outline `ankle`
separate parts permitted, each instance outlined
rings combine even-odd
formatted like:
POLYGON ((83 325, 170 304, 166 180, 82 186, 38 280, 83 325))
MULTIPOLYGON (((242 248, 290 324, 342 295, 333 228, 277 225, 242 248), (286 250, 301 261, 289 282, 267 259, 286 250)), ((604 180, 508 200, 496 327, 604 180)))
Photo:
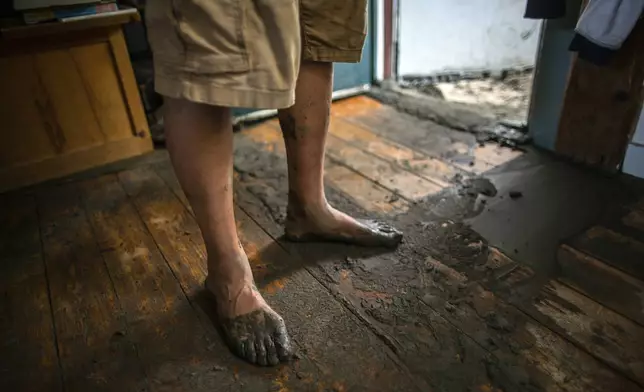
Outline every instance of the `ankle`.
POLYGON ((239 260, 247 260, 247 256, 241 242, 237 236, 232 237, 217 241, 210 241, 206 240, 206 249, 208 265, 214 264, 227 263, 239 260))
POLYGON ((215 254, 209 253, 207 258, 208 278, 210 280, 216 280, 235 281, 252 277, 252 271, 251 271, 247 255, 242 251, 226 254, 215 254))
POLYGON ((304 220, 324 214, 325 212, 329 210, 329 205, 324 195, 317 197, 300 197, 294 192, 289 192, 287 212, 287 220, 304 220))

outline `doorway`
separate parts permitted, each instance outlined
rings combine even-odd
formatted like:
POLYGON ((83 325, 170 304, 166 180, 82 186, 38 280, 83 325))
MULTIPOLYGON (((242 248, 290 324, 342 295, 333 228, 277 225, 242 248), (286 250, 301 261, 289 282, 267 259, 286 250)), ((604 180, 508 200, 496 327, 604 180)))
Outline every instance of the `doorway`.
POLYGON ((510 120, 521 123, 527 123, 535 64, 541 30, 542 21, 525 19, 526 0, 494 0, 486 2, 454 1, 427 2, 422 0, 399 1, 398 78, 403 87, 410 88, 446 101, 469 105, 493 116, 497 120, 510 120))

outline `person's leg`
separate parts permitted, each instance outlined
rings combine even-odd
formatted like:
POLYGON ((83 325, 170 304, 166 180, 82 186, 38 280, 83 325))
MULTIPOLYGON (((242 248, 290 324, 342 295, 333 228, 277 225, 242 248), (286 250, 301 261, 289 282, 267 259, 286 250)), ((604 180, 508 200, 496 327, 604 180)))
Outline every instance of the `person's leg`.
POLYGON ((402 234, 388 225, 372 221, 356 220, 330 206, 325 197, 323 181, 325 143, 329 122, 332 88, 333 64, 329 62, 318 62, 302 60, 296 86, 295 103, 292 107, 278 111, 285 142, 288 160, 289 194, 286 228, 287 238, 300 241, 315 240, 340 241, 369 246, 395 246, 402 240, 402 234))
POLYGON ((258 2, 247 8, 244 1, 232 2, 182 0, 180 8, 173 1, 151 1, 146 8, 146 24, 150 46, 154 55, 155 90, 165 98, 166 111, 164 119, 167 144, 176 174, 191 204, 206 245, 208 269, 205 288, 214 295, 225 339, 235 353, 253 364, 275 364, 291 358, 291 344, 282 318, 269 307, 256 289, 247 257, 239 242, 234 220, 232 190, 232 132, 230 107, 259 108, 284 108, 294 103, 294 89, 301 50, 298 2, 258 2))
POLYGON ((232 349, 250 362, 262 365, 275 364, 290 358, 290 342, 282 318, 269 307, 256 289, 247 257, 239 241, 235 225, 232 188, 232 127, 229 109, 177 99, 166 98, 164 119, 167 145, 175 172, 190 203, 206 244, 208 268, 206 287, 214 295, 223 330, 232 349))

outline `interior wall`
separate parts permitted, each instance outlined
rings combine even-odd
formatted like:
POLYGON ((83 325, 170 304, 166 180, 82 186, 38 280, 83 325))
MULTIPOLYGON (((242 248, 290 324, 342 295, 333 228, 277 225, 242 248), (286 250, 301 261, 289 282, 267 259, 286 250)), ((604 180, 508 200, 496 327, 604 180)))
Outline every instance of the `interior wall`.
POLYGON ((644 108, 640 115, 635 132, 627 149, 625 159, 624 158, 623 171, 626 173, 640 178, 644 178, 644 108))
POLYGON ((400 2, 400 31, 399 74, 403 76, 412 74, 417 75, 429 75, 444 72, 459 71, 491 71, 534 66, 536 50, 538 46, 541 22, 537 20, 531 20, 523 18, 527 0, 405 0, 400 2))

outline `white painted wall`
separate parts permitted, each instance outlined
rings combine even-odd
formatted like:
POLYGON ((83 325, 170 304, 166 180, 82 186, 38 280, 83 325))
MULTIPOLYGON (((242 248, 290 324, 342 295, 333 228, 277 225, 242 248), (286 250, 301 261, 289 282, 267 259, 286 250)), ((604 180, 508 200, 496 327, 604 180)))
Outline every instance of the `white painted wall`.
POLYGON ((492 71, 517 67, 534 66, 541 22, 523 18, 527 0, 400 0, 400 11, 399 74, 403 76, 411 74, 427 75, 447 71, 492 71))

